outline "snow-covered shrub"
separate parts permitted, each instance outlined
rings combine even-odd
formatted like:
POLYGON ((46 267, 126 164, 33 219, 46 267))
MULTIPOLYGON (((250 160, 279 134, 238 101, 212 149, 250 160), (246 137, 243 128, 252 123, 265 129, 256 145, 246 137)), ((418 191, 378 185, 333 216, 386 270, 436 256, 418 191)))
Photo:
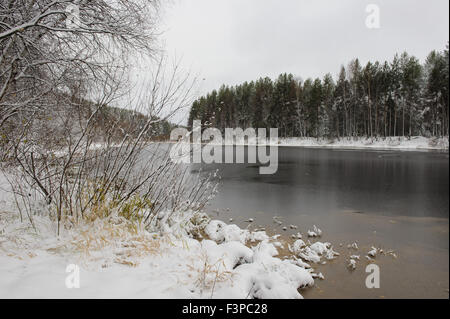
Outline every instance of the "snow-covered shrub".
POLYGON ((163 144, 150 144, 145 140, 133 150, 132 146, 140 142, 131 140, 118 145, 103 145, 96 147, 83 141, 84 147, 57 152, 26 152, 17 157, 21 166, 10 169, 7 174, 15 197, 18 210, 31 221, 36 213, 48 215, 58 223, 58 231, 61 226, 67 227, 82 221, 92 221, 116 215, 137 223, 141 223, 154 230, 164 230, 165 225, 171 227, 175 224, 188 226, 190 233, 199 233, 205 225, 205 217, 201 212, 205 205, 215 195, 217 185, 212 174, 190 174, 187 166, 172 162, 168 155, 168 148, 163 144))
POLYGON ((219 220, 211 220, 204 229, 205 234, 212 240, 218 243, 223 243, 235 241, 245 244, 249 241, 252 242, 263 241, 267 241, 269 238, 265 231, 260 231, 250 232, 249 230, 240 228, 236 225, 232 224, 227 224, 219 220))

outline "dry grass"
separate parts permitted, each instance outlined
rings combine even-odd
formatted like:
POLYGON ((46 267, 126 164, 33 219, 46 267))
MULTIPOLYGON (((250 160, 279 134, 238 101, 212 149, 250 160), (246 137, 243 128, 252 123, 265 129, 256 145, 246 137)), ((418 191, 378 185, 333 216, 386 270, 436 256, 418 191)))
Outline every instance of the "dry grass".
POLYGON ((207 252, 203 252, 201 256, 202 264, 200 268, 193 265, 187 265, 190 271, 194 273, 196 278, 195 284, 200 290, 202 294, 206 290, 211 290, 211 299, 213 296, 215 287, 217 283, 222 282, 232 281, 233 273, 226 270, 226 267, 223 258, 221 258, 214 263, 210 263, 207 252))
POLYGON ((118 217, 106 219, 98 219, 93 222, 87 224, 79 230, 75 229, 73 231, 72 240, 68 243, 72 249, 83 257, 89 259, 94 257, 95 253, 101 251, 111 252, 110 253, 114 262, 131 266, 138 266, 140 258, 151 255, 162 254, 162 243, 167 240, 154 234, 146 232, 143 225, 130 222, 124 218, 118 217))

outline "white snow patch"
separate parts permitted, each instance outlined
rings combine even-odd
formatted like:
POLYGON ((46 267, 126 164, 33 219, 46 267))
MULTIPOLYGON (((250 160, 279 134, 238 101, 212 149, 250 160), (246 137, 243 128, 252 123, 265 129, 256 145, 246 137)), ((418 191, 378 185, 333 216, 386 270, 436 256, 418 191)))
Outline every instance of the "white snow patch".
POLYGON ((378 252, 378 249, 374 247, 371 247, 371 250, 366 254, 369 256, 373 258, 375 258, 378 252))
POLYGON ((55 236, 56 225, 46 217, 35 216, 36 231, 28 224, 19 221, 17 217, 1 212, 0 226, 0 298, 208 298, 302 298, 297 288, 313 285, 314 281, 304 263, 277 258, 278 251, 274 245, 268 242, 269 238, 264 232, 251 233, 236 226, 217 221, 210 222, 206 228, 212 240, 197 241, 180 232, 176 234, 166 233, 162 235, 147 232, 142 227, 135 232, 129 232, 125 221, 114 223, 102 220, 64 230, 60 237, 55 236), (80 270, 80 289, 66 289, 66 267, 70 264, 77 264, 80 270), (260 241, 254 248, 246 247, 244 242, 252 239, 260 241))
POLYGON ((354 270, 356 269, 356 261, 354 259, 350 259, 349 262, 348 266, 347 266, 349 269, 354 270))
POLYGON ((321 148, 346 149, 365 149, 388 150, 449 150, 449 140, 448 136, 440 138, 428 138, 420 136, 414 136, 412 137, 386 137, 388 138, 376 137, 369 138, 363 137, 346 137, 338 139, 329 139, 308 137, 308 138, 295 137, 289 138, 279 138, 277 142, 268 141, 261 143, 255 139, 241 140, 236 141, 233 145, 257 145, 270 145, 296 147, 321 148))
POLYGON ((316 225, 313 225, 313 230, 308 230, 307 233, 308 237, 320 237, 322 235, 322 231, 318 228, 317 229, 316 225))
POLYGON ((301 240, 297 240, 291 248, 291 251, 303 259, 309 262, 320 263, 321 261, 321 257, 325 257, 328 261, 336 258, 340 254, 333 250, 330 243, 317 242, 309 246, 308 246, 301 240))
POLYGON ((217 220, 212 220, 205 228, 205 232, 209 237, 210 239, 215 241, 218 243, 234 241, 237 241, 244 244, 248 241, 254 242, 257 241, 265 241, 269 240, 269 236, 267 235, 265 231, 260 231, 250 232, 249 230, 240 228, 236 225, 233 224, 229 225, 221 221, 217 220))
POLYGON ((302 248, 306 246, 305 242, 303 240, 299 239, 293 243, 292 247, 290 246, 289 245, 289 250, 293 253, 297 255, 300 253, 302 248))

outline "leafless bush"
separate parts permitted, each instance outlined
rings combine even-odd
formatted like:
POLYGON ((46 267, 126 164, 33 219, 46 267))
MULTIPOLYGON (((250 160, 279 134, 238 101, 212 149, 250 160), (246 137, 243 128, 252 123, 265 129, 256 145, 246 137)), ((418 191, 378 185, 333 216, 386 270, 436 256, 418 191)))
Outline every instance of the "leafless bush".
POLYGON ((201 210, 216 188, 207 176, 199 175, 193 181, 187 167, 171 162, 168 147, 151 142, 161 125, 181 109, 190 106, 193 82, 190 74, 181 71, 177 62, 170 66, 163 54, 159 54, 154 42, 159 1, 141 0, 99 0, 85 1, 49 0, 12 0, 0 2, 0 139, 2 158, 8 160, 8 174, 20 214, 31 222, 36 211, 48 213, 58 222, 58 229, 79 221, 107 217, 115 214, 157 228, 178 218, 177 211, 201 210), (130 85, 129 66, 140 53, 143 60, 150 58, 155 67, 150 70, 151 78, 138 90, 130 85), (127 109, 124 117, 111 114, 111 105, 118 105, 127 109), (67 7, 76 4, 80 15, 74 20, 67 7))
MULTIPOLYGON (((153 143, 151 139, 155 126, 191 103, 190 93, 193 83, 189 75, 180 73, 177 68, 172 68, 170 73, 164 70, 166 60, 161 58, 153 77, 136 104, 136 108, 129 114, 136 117, 137 128, 122 128, 118 122, 105 123, 99 137, 95 117, 106 107, 106 101, 110 94, 95 103, 96 108, 87 118, 85 113, 61 112, 60 121, 67 133, 59 143, 50 143, 33 138, 33 130, 23 129, 24 138, 13 147, 12 153, 17 164, 12 184, 19 208, 26 211, 26 215, 32 223, 33 212, 45 210, 58 222, 58 232, 61 224, 67 225, 83 220, 90 220, 107 217, 113 214, 157 228, 173 219, 181 211, 200 211, 215 192, 216 186, 209 177, 199 174, 194 178, 190 175, 188 166, 172 162, 169 156, 170 149, 167 144, 153 143), (124 132, 123 138, 119 141, 113 138, 112 132, 118 128, 124 132), (46 205, 37 207, 36 203, 44 201, 46 205)), ((82 105, 85 100, 80 99, 82 105)))
POLYGON ((2 157, 8 157, 12 147, 26 138, 21 130, 25 128, 36 133, 36 126, 43 130, 45 122, 54 121, 62 110, 80 105, 79 97, 87 96, 91 99, 107 95, 106 91, 118 93, 118 88, 126 92, 128 88, 124 77, 129 66, 133 61, 132 56, 138 54, 153 56, 158 50, 155 39, 159 5, 157 0, 16 0, 0 1, 0 141, 2 157))

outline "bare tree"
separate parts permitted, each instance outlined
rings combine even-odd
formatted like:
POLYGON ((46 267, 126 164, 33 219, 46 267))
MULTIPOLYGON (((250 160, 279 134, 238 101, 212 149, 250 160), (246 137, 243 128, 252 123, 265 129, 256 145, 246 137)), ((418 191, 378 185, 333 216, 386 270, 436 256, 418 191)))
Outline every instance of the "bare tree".
POLYGON ((155 39, 158 4, 157 0, 121 0, 117 1, 105 0, 75 1, 61 0, 10 0, 0 2, 0 129, 11 118, 22 112, 22 117, 30 118, 35 110, 50 109, 55 106, 56 96, 64 92, 74 97, 82 90, 100 83, 105 86, 117 80, 116 74, 127 68, 130 54, 138 52, 148 55, 155 51, 155 39), (85 88, 80 86, 80 77, 85 88))
MULTIPOLYGON (((22 211, 26 209, 29 219, 36 210, 28 199, 32 195, 36 202, 45 202, 47 211, 58 223, 58 231, 61 224, 106 217, 116 214, 125 218, 145 223, 148 227, 158 228, 162 219, 166 223, 179 214, 188 210, 201 211, 216 191, 217 186, 210 175, 199 174, 194 178, 190 175, 188 166, 174 162, 169 158, 170 149, 167 144, 152 143, 155 125, 169 118, 181 109, 189 106, 192 100, 190 93, 194 82, 190 78, 189 74, 179 73, 178 68, 173 68, 171 73, 163 72, 165 59, 161 59, 151 80, 145 87, 150 94, 141 95, 130 115, 135 127, 121 127, 119 121, 105 122, 100 133, 97 129, 96 120, 110 94, 95 103, 93 111, 89 114, 72 112, 62 113, 63 123, 70 122, 72 127, 66 139, 60 145, 43 143, 38 141, 16 144, 13 150, 15 160, 19 165, 10 170, 9 174, 14 176, 13 187, 22 211), (112 132, 119 129, 124 133, 119 141, 112 132)), ((81 99, 79 106, 87 102, 81 99)))

